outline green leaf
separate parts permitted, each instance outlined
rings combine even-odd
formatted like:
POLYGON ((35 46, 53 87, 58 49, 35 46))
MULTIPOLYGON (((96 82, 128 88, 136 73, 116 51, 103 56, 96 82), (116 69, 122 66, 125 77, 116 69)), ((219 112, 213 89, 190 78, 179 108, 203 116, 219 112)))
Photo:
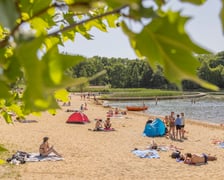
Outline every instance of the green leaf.
MULTIPOLYGON (((75 22, 74 19, 74 13, 68 12, 70 13, 63 14, 63 18, 67 23, 72 24, 75 22)), ((81 15, 81 17, 82 17, 82 16, 81 15)))
POLYGON ((47 28, 49 27, 47 22, 46 22, 41 18, 34 18, 31 22, 31 27, 36 30, 36 35, 39 36, 42 34, 47 34, 47 28))
POLYGON ((7 162, 4 160, 0 159, 0 165, 5 164, 7 162))
POLYGON ((55 98, 62 101, 63 102, 68 102, 69 100, 68 94, 69 96, 69 94, 67 90, 65 89, 60 89, 56 91, 55 92, 55 98))
POLYGON ((35 40, 27 42, 21 43, 21 44, 16 50, 16 54, 21 64, 24 68, 25 75, 25 79, 27 84, 26 89, 24 93, 23 98, 25 105, 25 109, 30 109, 32 113, 32 111, 39 111, 44 110, 50 107, 54 108, 58 107, 58 106, 54 99, 52 95, 50 95, 45 91, 44 90, 45 87, 43 81, 43 71, 45 67, 43 61, 38 60, 38 50, 41 46, 43 41, 43 38, 36 38, 35 40))
POLYGON ((222 2, 222 8, 221 8, 219 16, 220 16, 222 27, 223 35, 224 33, 224 0, 220 1, 222 2))
POLYGON ((166 3, 165 0, 155 0, 155 3, 160 7, 166 3))
POLYGON ((0 152, 6 152, 9 151, 5 148, 0 144, 0 152))
POLYGON ((19 16, 16 8, 15 1, 16 0, 0 0, 0 21, 1 25, 10 29, 14 29, 13 28, 16 24, 16 20, 19 16))
POLYGON ((45 49, 46 47, 46 51, 47 51, 56 46, 57 46, 58 43, 60 43, 60 38, 58 37, 49 37, 44 39, 44 45, 46 46, 42 47, 45 49))
MULTIPOLYGON (((130 42, 132 46, 136 51, 136 54, 142 57, 147 57, 147 58, 154 69, 159 64, 163 67, 165 76, 169 81, 174 82, 181 88, 181 80, 191 80, 198 83, 202 86, 213 90, 217 90, 218 88, 211 84, 199 79, 196 74, 198 68, 200 64, 194 55, 194 53, 200 54, 209 52, 193 43, 184 30, 184 26, 188 18, 181 17, 179 12, 168 11, 164 17, 154 19, 138 34, 132 35, 130 38, 130 42)), ((124 27, 125 31, 123 32, 127 32, 128 27, 124 27)))
POLYGON ((4 74, 5 78, 9 80, 9 82, 15 83, 18 79, 18 78, 22 78, 23 74, 21 70, 21 67, 19 63, 17 58, 14 56, 13 56, 7 59, 7 61, 8 64, 5 66, 7 66, 4 70, 4 74))
POLYGON ((62 83, 62 79, 63 81, 67 78, 66 77, 64 73, 68 68, 73 66, 81 62, 84 58, 81 56, 75 56, 59 54, 57 47, 56 46, 52 48, 44 55, 43 59, 46 64, 47 69, 45 69, 44 74, 45 79, 44 77, 45 86, 57 86, 62 83))
POLYGON ((205 0, 181 0, 181 2, 186 2, 191 3, 197 5, 201 5, 207 1, 205 0))
POLYGON ((0 81, 0 88, 1 86, 0 95, 0 99, 6 99, 11 97, 11 94, 9 92, 9 87, 4 83, 6 82, 0 81))
POLYGON ((36 15, 44 10, 45 10, 50 7, 50 6, 52 2, 52 0, 43 0, 45 1, 41 0, 23 0, 18 2, 20 3, 19 7, 21 11, 21 12, 26 13, 28 13, 29 17, 32 17, 36 15))
POLYGON ((48 112, 52 115, 56 115, 56 109, 48 109, 48 112))
POLYGON ((155 14, 155 13, 152 7, 146 8, 142 5, 140 5, 137 9, 135 8, 131 8, 130 11, 130 16, 133 17, 131 18, 139 21, 143 18, 150 18, 156 15, 155 14))
POLYGON ((7 123, 12 123, 13 122, 11 116, 12 115, 9 115, 6 111, 2 111, 1 114, 4 118, 7 123))
POLYGON ((70 40, 74 42, 75 38, 75 31, 73 30, 71 31, 66 31, 62 33, 62 36, 63 42, 67 42, 65 41, 70 40))
POLYGON ((91 30, 93 27, 94 27, 102 31, 103 32, 107 32, 106 26, 105 25, 101 20, 97 19, 95 20, 90 21, 86 23, 84 24, 86 25, 84 25, 87 31, 91 30))
POLYGON ((114 1, 109 0, 105 0, 105 1, 109 7, 113 8, 117 8, 125 5, 129 5, 133 7, 138 8, 138 7, 141 2, 138 0, 112 0, 114 1))
POLYGON ((83 25, 78 25, 80 26, 76 26, 75 29, 76 31, 86 38, 86 39, 91 40, 93 36, 89 33, 87 31, 85 26, 83 25))
POLYGON ((14 104, 13 104, 7 108, 9 109, 9 110, 13 112, 19 117, 24 117, 24 114, 21 108, 21 103, 20 105, 14 104))
POLYGON ((113 15, 115 14, 107 16, 105 18, 107 22, 109 27, 112 28, 116 28, 117 26, 117 21, 119 17, 118 15, 113 15))

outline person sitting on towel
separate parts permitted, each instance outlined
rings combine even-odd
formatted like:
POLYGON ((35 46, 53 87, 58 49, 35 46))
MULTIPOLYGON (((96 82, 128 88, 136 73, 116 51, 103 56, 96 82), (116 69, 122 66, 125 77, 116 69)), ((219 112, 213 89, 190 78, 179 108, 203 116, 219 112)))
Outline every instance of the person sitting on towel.
POLYGON ((110 129, 112 125, 110 121, 110 118, 107 118, 104 124, 104 128, 106 129, 110 129))
POLYGON ((96 121, 94 131, 103 131, 104 130, 102 124, 102 119, 96 119, 96 121))
POLYGON ((53 148, 53 146, 50 147, 48 141, 49 138, 48 137, 44 137, 43 140, 42 144, 40 145, 39 150, 40 156, 47 157, 50 153, 54 153, 55 154, 59 157, 63 157, 53 148))

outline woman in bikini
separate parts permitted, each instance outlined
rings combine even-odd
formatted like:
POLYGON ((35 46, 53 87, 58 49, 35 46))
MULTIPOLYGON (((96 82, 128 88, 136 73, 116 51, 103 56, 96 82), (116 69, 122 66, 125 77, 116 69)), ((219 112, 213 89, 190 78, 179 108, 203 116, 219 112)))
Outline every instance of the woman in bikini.
POLYGON ((40 145, 39 150, 40 156, 46 157, 47 156, 51 153, 53 152, 55 154, 60 157, 62 157, 53 147, 52 145, 50 148, 48 141, 49 138, 48 137, 44 137, 43 140, 42 144, 40 145))

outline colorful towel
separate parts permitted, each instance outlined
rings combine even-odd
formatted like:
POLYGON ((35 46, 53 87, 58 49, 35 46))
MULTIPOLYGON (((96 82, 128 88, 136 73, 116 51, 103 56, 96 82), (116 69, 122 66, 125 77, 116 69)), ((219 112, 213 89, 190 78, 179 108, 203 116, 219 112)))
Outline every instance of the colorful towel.
POLYGON ((156 158, 160 158, 160 157, 157 151, 155 150, 133 150, 132 153, 141 158, 151 158, 149 159, 156 158))

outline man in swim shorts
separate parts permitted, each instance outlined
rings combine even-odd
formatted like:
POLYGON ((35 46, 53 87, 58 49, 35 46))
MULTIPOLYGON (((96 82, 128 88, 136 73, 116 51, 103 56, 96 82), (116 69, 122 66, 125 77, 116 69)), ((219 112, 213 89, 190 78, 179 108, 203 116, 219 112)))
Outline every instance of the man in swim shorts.
POLYGON ((206 153, 203 153, 200 155, 188 153, 185 154, 184 163, 189 164, 203 164, 201 163, 205 164, 209 161, 212 161, 217 160, 217 157, 205 154, 206 153))

